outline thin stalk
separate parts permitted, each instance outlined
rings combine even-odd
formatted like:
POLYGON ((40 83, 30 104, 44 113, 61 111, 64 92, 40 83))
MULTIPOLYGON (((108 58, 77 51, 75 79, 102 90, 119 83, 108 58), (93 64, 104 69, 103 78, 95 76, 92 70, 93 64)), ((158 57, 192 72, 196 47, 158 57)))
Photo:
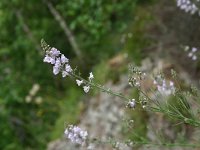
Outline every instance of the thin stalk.
POLYGON ((95 82, 90 82, 87 80, 86 80, 78 75, 77 75, 73 73, 71 75, 75 78, 80 79, 78 80, 82 80, 87 84, 93 87, 95 87, 99 89, 103 92, 105 92, 109 94, 113 95, 126 100, 128 101, 132 99, 130 98, 129 98, 119 93, 113 91, 109 89, 105 89, 105 88, 98 84, 93 83, 95 82))

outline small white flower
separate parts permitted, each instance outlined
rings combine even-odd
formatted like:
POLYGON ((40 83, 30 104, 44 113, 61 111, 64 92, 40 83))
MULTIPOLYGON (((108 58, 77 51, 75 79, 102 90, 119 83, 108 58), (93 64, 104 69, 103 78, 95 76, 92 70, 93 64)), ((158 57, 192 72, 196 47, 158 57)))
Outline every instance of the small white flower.
POLYGON ((155 80, 154 79, 153 84, 157 84, 157 81, 155 80))
POLYGON ((91 71, 89 75, 89 80, 92 81, 90 80, 94 79, 93 73, 91 71))
POLYGON ((79 80, 77 79, 76 81, 78 86, 80 86, 83 82, 83 80, 79 80))
POLYGON ((193 55, 192 58, 192 60, 197 60, 197 56, 195 55, 193 55))
POLYGON ((88 93, 90 89, 90 86, 84 86, 83 89, 85 93, 88 93))
POLYGON ((63 78, 67 76, 68 75, 70 74, 66 71, 62 71, 62 76, 63 78))
POLYGON ((192 57, 193 55, 193 53, 191 51, 188 55, 188 57, 192 57))
POLYGON ((174 84, 171 80, 170 82, 170 86, 173 87, 174 85, 174 84))
POLYGON ((196 47, 192 47, 189 52, 188 54, 188 58, 189 56, 192 60, 196 61, 194 60, 197 60, 197 55, 196 54, 198 49, 196 47))

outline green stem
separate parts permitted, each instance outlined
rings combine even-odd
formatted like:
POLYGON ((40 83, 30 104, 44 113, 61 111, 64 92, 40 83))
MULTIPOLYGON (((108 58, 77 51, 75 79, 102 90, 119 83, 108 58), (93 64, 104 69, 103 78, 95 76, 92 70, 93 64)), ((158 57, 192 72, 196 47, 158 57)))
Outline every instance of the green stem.
POLYGON ((124 95, 123 95, 119 93, 113 91, 109 89, 105 89, 105 88, 98 84, 93 83, 95 82, 90 82, 84 79, 78 75, 77 75, 73 73, 72 75, 71 73, 72 76, 80 80, 84 80, 82 81, 89 85, 95 87, 99 89, 103 92, 105 92, 111 95, 113 95, 119 97, 128 101, 132 98, 125 97, 124 95))

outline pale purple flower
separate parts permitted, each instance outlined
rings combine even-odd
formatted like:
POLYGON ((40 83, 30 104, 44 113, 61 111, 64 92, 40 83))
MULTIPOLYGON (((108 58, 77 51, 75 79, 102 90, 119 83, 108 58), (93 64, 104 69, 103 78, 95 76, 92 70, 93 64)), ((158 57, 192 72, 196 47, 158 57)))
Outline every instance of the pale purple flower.
POLYGON ((83 80, 78 80, 77 78, 76 82, 79 87, 83 82, 83 80))
POLYGON ((68 64, 66 64, 65 67, 65 71, 69 73, 73 71, 70 65, 68 64))
POLYGON ((155 79, 157 80, 154 80, 154 84, 155 84, 158 91, 162 94, 167 96, 173 94, 174 94, 175 90, 174 83, 172 81, 168 81, 168 82, 164 79, 161 78, 161 76, 159 76, 155 79))
POLYGON ((193 53, 197 51, 197 48, 195 47, 193 47, 192 50, 193 53))
POLYGON ((54 65, 53 68, 53 74, 56 75, 60 73, 61 71, 62 73, 62 77, 66 77, 68 75, 73 71, 70 65, 68 64, 69 60, 62 54, 61 53, 60 51, 53 47, 50 51, 46 51, 46 54, 43 60, 45 62, 50 63, 54 65))
MULTIPOLYGON (((193 1, 189 0, 176 0, 177 2, 177 7, 181 8, 180 9, 185 11, 186 12, 191 14, 192 15, 196 13, 199 13, 200 12, 198 7, 197 6, 193 1)), ((199 2, 199 0, 196 0, 196 2, 199 2)))
POLYGON ((61 58, 61 63, 64 64, 69 62, 69 61, 62 53, 61 58))
POLYGON ((127 107, 131 108, 135 108, 136 102, 135 104, 135 99, 131 99, 131 101, 130 99, 126 106, 127 107))
POLYGON ((78 127, 77 126, 69 125, 70 126, 66 129, 65 130, 64 132, 67 138, 69 139, 74 143, 76 143, 82 145, 84 144, 88 136, 88 135, 87 131, 85 131, 78 127))
POLYGON ((51 56, 56 57, 60 55, 61 54, 60 51, 53 47, 52 49, 51 47, 50 54, 51 56))
POLYGON ((56 75, 60 72, 60 68, 56 66, 53 66, 53 74, 56 75))
POLYGON ((88 93, 90 89, 90 86, 84 86, 83 89, 85 93, 88 93))
POLYGON ((55 66, 59 68, 60 66, 61 68, 61 62, 60 58, 56 58, 55 66))
POLYGON ((49 57, 51 56, 46 55, 44 59, 43 60, 43 61, 48 63, 55 64, 55 58, 49 57))

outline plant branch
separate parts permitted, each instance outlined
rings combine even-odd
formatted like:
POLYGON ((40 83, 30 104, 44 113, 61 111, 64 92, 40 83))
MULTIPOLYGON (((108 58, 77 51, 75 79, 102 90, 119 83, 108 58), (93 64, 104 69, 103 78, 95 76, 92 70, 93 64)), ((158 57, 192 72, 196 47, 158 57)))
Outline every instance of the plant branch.
POLYGON ((46 4, 49 9, 51 13, 54 17, 56 21, 60 24, 60 26, 63 30, 71 45, 73 49, 75 54, 76 54, 79 59, 80 60, 82 61, 81 57, 82 57, 81 51, 72 32, 68 26, 66 22, 59 12, 56 10, 52 4, 52 3, 47 0, 43 0, 45 4, 46 4))

